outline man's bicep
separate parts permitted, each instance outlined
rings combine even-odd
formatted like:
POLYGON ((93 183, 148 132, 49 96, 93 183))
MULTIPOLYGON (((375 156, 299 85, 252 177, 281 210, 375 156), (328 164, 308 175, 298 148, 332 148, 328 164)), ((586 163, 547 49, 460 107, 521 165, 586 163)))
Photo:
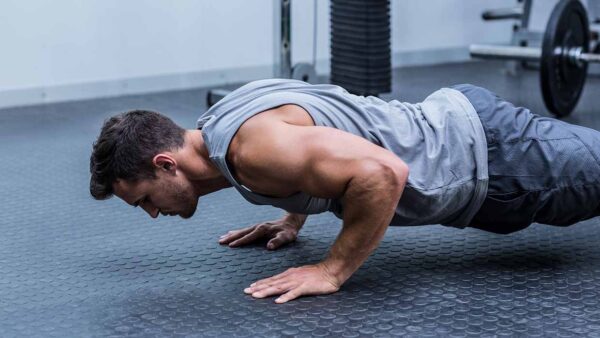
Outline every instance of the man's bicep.
POLYGON ((289 184, 304 192, 316 197, 329 198, 338 198, 342 196, 351 180, 358 175, 370 173, 377 174, 383 167, 390 168, 400 176, 406 168, 404 162, 393 153, 358 136, 333 128, 296 126, 283 123, 274 127, 257 137, 261 139, 256 145, 264 150, 254 154, 260 158, 255 158, 265 175, 282 184, 289 184))

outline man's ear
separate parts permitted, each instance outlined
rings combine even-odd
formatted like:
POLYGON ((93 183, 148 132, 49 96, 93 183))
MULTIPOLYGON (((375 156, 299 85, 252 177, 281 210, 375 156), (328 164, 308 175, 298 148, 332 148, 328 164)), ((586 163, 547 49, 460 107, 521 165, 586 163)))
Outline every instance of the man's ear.
POLYGON ((169 172, 174 172, 177 168, 177 163, 175 159, 173 157, 169 155, 164 153, 160 153, 160 154, 155 155, 153 159, 153 163, 154 167, 158 170, 163 170, 169 172))

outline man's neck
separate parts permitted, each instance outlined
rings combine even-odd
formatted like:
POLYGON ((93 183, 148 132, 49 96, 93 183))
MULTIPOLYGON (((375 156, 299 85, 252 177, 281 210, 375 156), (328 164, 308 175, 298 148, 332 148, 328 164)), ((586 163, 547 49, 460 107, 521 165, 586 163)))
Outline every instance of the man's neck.
POLYGON ((205 144, 200 130, 187 130, 185 136, 185 145, 182 151, 182 159, 185 163, 187 170, 199 196, 205 195, 232 186, 216 166, 210 159, 208 150, 205 144))

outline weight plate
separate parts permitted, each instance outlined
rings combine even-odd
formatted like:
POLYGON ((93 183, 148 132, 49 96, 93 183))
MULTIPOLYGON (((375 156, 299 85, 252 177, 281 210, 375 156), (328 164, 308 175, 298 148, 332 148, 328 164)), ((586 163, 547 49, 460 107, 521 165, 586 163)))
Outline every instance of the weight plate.
POLYGON ((338 6, 348 8, 358 8, 371 7, 378 8, 384 6, 389 6, 389 0, 353 0, 349 0, 335 1, 331 1, 331 5, 338 6))
POLYGON ((391 30, 389 25, 381 25, 380 27, 370 26, 369 27, 358 24, 346 25, 341 25, 334 23, 331 27, 332 33, 337 33, 357 35, 363 36, 366 35, 370 38, 376 38, 380 36, 390 35, 391 30))
POLYGON ((347 52, 351 54, 366 55, 380 55, 383 53, 389 53, 391 50, 391 45, 389 41, 380 41, 383 43, 381 45, 377 45, 373 43, 375 41, 360 43, 355 42, 355 43, 347 39, 343 39, 332 37, 331 41, 332 43, 332 49, 336 50, 338 53, 342 53, 347 52))
POLYGON ((382 66, 389 65, 391 62, 389 54, 382 57, 375 58, 360 56, 343 55, 332 53, 331 62, 334 63, 339 63, 352 64, 360 66, 365 65, 374 66, 379 67, 377 66, 382 66))
POLYGON ((337 56, 333 55, 331 59, 331 64, 336 64, 361 67, 372 69, 387 69, 391 68, 391 61, 389 57, 386 59, 373 60, 369 59, 362 59, 345 57, 341 56, 337 56))
POLYGON ((385 49, 390 49, 391 44, 389 39, 380 39, 382 38, 368 39, 369 38, 361 39, 353 38, 349 36, 342 36, 339 34, 332 34, 331 39, 332 45, 338 43, 342 45, 346 45, 353 46, 361 48, 375 48, 380 50, 385 49))
POLYGON ((371 5, 363 6, 348 6, 345 4, 342 5, 333 3, 330 6, 330 10, 332 14, 339 11, 351 13, 357 13, 376 14, 389 13, 390 7, 386 4, 375 6, 369 6, 371 5))
POLYGON ((383 49, 375 52, 368 51, 363 48, 348 48, 348 46, 336 46, 336 48, 331 48, 331 55, 336 56, 342 58, 347 57, 358 60, 367 60, 378 61, 390 58, 390 48, 383 49))
POLYGON ((358 8, 354 9, 339 8, 335 6, 331 6, 331 17, 348 17, 371 18, 378 18, 382 19, 389 18, 390 13, 389 8, 383 8, 375 10, 369 9, 371 8, 361 9, 358 8))
POLYGON ((342 23, 346 23, 354 20, 359 22, 362 24, 375 24, 389 22, 390 20, 390 16, 388 12, 383 12, 378 14, 358 11, 356 12, 344 11, 338 10, 331 13, 331 20, 342 23))
POLYGON ((389 35, 391 31, 389 23, 373 24, 364 24, 360 22, 345 23, 335 22, 332 19, 331 24, 331 31, 340 32, 347 32, 366 33, 377 34, 382 35, 387 33, 389 35))
POLYGON ((570 48, 581 48, 582 52, 588 52, 590 42, 588 17, 585 9, 579 0, 561 0, 555 7, 548 22, 544 36, 540 64, 540 79, 543 96, 546 107, 554 114, 560 117, 569 115, 575 107, 581 95, 587 74, 587 63, 582 63, 578 65, 570 61, 566 53, 570 48))
POLYGON ((390 22, 366 22, 363 20, 356 20, 358 19, 344 21, 336 20, 331 19, 330 22, 331 29, 341 30, 343 31, 347 29, 358 31, 374 31, 381 32, 386 30, 390 30, 390 22))
POLYGON ((367 79, 371 77, 374 78, 382 78, 389 77, 391 73, 391 67, 380 67, 376 69, 350 65, 331 64, 331 71, 334 71, 338 74, 350 76, 357 78, 363 78, 367 79))
POLYGON ((374 47, 366 45, 351 45, 347 43, 342 43, 338 41, 332 41, 331 48, 332 54, 341 55, 347 55, 355 57, 366 57, 389 56, 391 52, 390 47, 380 46, 382 47, 374 47))

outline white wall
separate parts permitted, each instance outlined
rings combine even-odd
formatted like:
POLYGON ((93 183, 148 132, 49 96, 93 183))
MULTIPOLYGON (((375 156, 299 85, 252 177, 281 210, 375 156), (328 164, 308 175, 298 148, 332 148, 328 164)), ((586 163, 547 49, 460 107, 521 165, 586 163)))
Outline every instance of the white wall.
POLYGON ((0 40, 3 46, 0 89, 25 87, 33 85, 57 85, 70 83, 177 73, 220 68, 243 67, 270 63, 262 57, 268 54, 272 46, 270 39, 272 26, 270 0, 251 1, 239 0, 215 1, 180 0, 176 1, 164 0, 127 1, 113 0, 60 0, 56 1, 40 0, 1 0, 0 5, 0 40))
MULTIPOLYGON (((274 4, 273 0, 67 0, 1 0, 0 5, 0 107, 96 97, 216 85, 271 76, 273 57, 274 4)), ((485 8, 513 6, 516 0, 392 0, 392 42, 394 66, 453 61, 468 59, 466 46, 474 42, 507 43, 510 37, 510 22, 484 23, 479 16, 485 8)), ((292 38, 293 62, 312 61, 313 0, 292 0, 292 38)), ((318 0, 318 71, 325 74, 329 68, 329 0, 318 0)))

